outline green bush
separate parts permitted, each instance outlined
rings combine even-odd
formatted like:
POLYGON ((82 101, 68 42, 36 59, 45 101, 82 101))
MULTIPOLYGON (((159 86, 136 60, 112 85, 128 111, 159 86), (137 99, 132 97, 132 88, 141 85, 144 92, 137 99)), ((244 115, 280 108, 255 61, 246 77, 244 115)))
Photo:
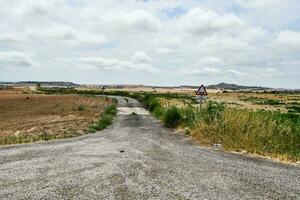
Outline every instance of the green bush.
POLYGON ((112 106, 107 107, 105 111, 104 110, 104 115, 116 115, 117 111, 117 110, 115 105, 110 105, 112 106))
POLYGON ((197 114, 196 109, 190 106, 185 108, 180 109, 181 117, 181 121, 182 125, 189 127, 193 127, 195 123, 197 118, 197 114))
POLYGON ((163 121, 166 127, 170 127, 174 128, 178 126, 180 124, 181 118, 181 114, 178 108, 173 106, 173 107, 168 108, 165 112, 163 116, 163 121))
POLYGON ((161 106, 158 100, 153 98, 152 98, 149 103, 149 111, 152 112, 154 111, 156 107, 160 107, 161 106))
POLYGON ((211 123, 216 120, 221 119, 222 115, 223 112, 225 108, 224 103, 221 103, 210 101, 207 103, 207 107, 202 111, 204 115, 204 119, 207 123, 211 123))
POLYGON ((161 118, 163 115, 165 111, 163 110, 165 109, 160 106, 157 106, 154 110, 153 112, 154 114, 157 118, 161 118))

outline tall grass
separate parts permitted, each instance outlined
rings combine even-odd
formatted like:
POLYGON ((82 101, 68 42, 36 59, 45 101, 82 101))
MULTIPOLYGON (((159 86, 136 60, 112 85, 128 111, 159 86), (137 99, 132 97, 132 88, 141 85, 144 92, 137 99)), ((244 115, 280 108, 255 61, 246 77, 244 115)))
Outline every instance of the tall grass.
POLYGON ((167 127, 175 128, 179 126, 184 127, 188 127, 191 131, 191 135, 196 138, 201 142, 208 145, 215 143, 221 143, 226 150, 242 151, 243 150, 253 153, 264 155, 278 156, 293 160, 300 160, 300 115, 266 111, 255 111, 227 108, 224 104, 215 102, 209 101, 205 107, 201 109, 190 106, 181 108, 172 106, 164 109, 158 102, 156 98, 147 95, 146 99, 143 100, 146 106, 156 117, 160 118, 167 127))
POLYGON ((163 120, 164 124, 168 127, 176 127, 180 124, 181 120, 181 114, 180 110, 176 107, 173 106, 165 110, 164 114, 163 115, 163 120))
POLYGON ((242 150, 263 155, 281 155, 294 160, 300 160, 300 117, 278 113, 264 112, 256 112, 243 110, 231 109, 226 109, 222 112, 222 116, 218 120, 214 120, 208 123, 204 120, 199 120, 191 134, 206 143, 222 143, 225 149, 238 151, 242 150))

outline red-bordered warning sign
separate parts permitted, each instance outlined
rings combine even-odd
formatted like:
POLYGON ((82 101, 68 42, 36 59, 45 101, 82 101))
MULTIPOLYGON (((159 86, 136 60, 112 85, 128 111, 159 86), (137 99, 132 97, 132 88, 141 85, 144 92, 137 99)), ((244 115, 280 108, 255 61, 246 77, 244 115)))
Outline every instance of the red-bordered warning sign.
POLYGON ((208 94, 204 86, 205 85, 201 85, 197 91, 196 90, 196 95, 202 95, 207 96, 208 94))

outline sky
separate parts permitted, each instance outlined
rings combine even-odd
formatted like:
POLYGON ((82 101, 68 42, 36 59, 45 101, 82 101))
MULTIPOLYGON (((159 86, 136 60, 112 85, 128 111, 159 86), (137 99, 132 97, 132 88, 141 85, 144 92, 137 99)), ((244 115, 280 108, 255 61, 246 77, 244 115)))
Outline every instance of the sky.
POLYGON ((251 85, 284 88, 300 88, 300 5, 299 0, 37 0, 0 0, 0 81, 71 81, 76 83, 93 84, 139 84, 168 86, 175 85, 186 85, 213 84, 224 82, 245 85, 251 85))

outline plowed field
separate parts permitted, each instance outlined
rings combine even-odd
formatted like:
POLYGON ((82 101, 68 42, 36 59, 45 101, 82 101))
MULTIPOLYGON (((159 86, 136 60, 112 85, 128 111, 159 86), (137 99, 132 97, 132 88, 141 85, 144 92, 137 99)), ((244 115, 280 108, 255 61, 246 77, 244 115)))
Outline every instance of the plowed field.
POLYGON ((20 92, 0 90, 0 138, 13 135, 15 136, 24 135, 49 134, 54 135, 59 138, 65 135, 79 135, 87 132, 90 125, 98 119, 100 114, 107 106, 111 104, 110 100, 99 97, 87 97, 71 95, 46 95, 24 94, 20 92))

